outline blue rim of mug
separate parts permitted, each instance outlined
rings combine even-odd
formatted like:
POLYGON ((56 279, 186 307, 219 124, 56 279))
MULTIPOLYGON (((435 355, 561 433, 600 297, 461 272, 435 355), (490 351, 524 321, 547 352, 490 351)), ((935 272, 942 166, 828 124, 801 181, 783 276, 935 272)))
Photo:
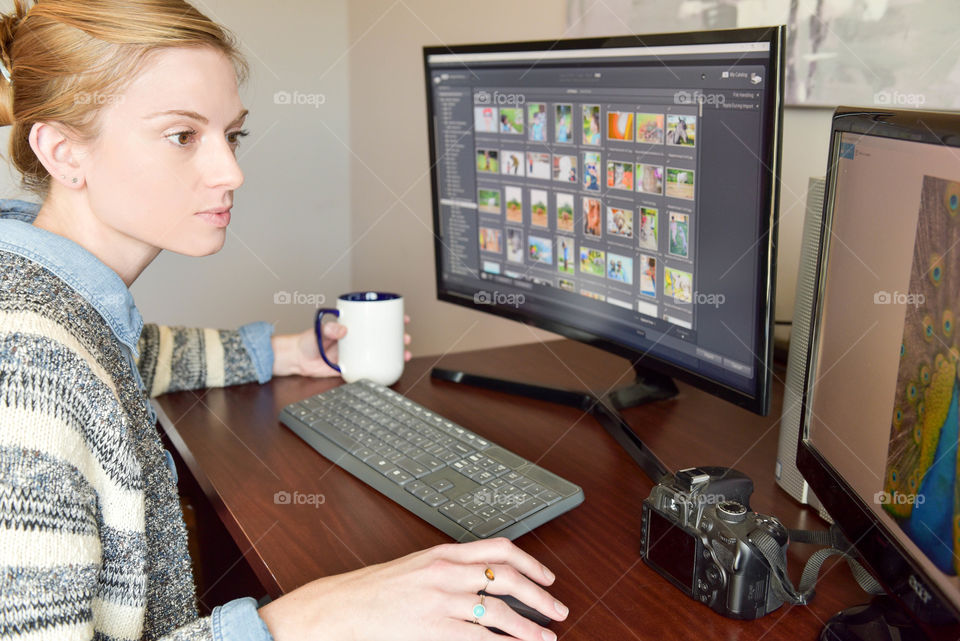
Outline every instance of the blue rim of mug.
POLYGON ((399 294, 383 292, 365 291, 355 292, 339 295, 338 300, 349 302, 379 302, 395 300, 402 298, 399 294))

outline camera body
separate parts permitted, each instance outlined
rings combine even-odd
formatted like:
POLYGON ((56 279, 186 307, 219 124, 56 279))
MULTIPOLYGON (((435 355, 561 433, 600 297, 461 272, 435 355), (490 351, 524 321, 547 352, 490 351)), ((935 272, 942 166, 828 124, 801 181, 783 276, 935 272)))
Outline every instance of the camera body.
POLYGON ((749 511, 749 497, 753 483, 741 473, 723 468, 690 468, 665 477, 654 488, 642 507, 641 555, 645 562, 693 599, 700 601, 722 615, 736 619, 757 619, 780 607, 784 602, 773 589, 774 571, 751 538, 761 532, 773 537, 784 551, 788 542, 787 531, 776 518, 749 511))

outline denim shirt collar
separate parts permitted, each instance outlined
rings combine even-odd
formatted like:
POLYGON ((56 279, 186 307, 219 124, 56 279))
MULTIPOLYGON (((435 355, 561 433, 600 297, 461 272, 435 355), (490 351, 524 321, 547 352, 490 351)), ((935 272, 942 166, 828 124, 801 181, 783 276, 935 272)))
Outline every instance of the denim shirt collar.
POLYGON ((143 326, 142 317, 128 288, 118 274, 83 247, 68 239, 32 225, 40 206, 26 201, 0 199, 0 249, 11 252, 38 263, 59 277, 92 305, 105 320, 118 340, 129 348, 136 358, 137 345, 143 326))

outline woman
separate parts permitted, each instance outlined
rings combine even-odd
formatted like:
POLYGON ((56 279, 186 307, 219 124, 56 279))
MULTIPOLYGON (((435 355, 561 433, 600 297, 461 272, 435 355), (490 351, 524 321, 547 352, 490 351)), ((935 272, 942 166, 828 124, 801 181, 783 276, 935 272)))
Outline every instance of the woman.
MULTIPOLYGON (((4 203, 5 219, 0 221, 0 593, 0 635, 80 639, 308 639, 312 638, 399 639, 494 638, 485 626, 496 626, 518 639, 551 641, 556 636, 489 598, 485 613, 474 610, 479 590, 512 595, 559 621, 567 610, 540 587, 554 581, 547 568, 505 540, 439 546, 389 563, 314 581, 257 610, 251 597, 217 607, 210 618, 198 618, 191 567, 172 467, 160 443, 146 395, 187 388, 240 383, 290 373, 328 375, 310 333, 274 338, 264 323, 223 331, 144 326, 127 288, 162 249, 200 257, 222 248, 234 193, 244 179, 234 157, 246 113, 236 88, 245 66, 224 30, 181 0, 45 0, 28 9, 20 0, 0 25, 0 123, 11 125, 10 159, 43 202, 38 211, 22 203, 4 203)), ((343 327, 330 327, 327 338, 332 344, 343 335, 343 327)))

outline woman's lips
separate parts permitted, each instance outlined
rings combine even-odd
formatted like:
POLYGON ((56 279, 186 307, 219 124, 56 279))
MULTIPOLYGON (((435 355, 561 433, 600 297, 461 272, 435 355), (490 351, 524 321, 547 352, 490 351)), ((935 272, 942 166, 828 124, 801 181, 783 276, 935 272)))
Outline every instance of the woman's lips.
POLYGON ((209 210, 195 214, 202 218, 212 225, 218 227, 225 227, 230 223, 231 212, 229 208, 225 209, 209 210))

